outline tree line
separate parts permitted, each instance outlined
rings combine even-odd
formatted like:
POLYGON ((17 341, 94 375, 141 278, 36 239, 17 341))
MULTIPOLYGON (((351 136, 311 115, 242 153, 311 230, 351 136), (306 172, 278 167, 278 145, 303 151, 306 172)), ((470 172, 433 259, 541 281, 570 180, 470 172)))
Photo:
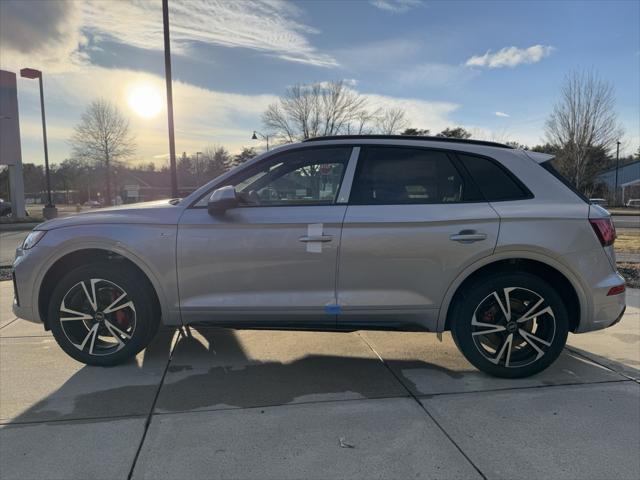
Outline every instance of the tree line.
MULTIPOLYGON (((513 142, 507 142, 514 147, 555 154, 555 167, 587 197, 600 192, 596 179, 599 172, 613 165, 616 144, 622 137, 623 131, 617 119, 613 86, 592 72, 574 71, 567 76, 562 86, 559 98, 545 124, 545 143, 529 147, 513 142)), ((264 129, 276 144, 291 143, 319 136, 359 134, 374 134, 448 137, 464 139, 473 137, 472 133, 460 126, 449 127, 439 132, 410 124, 404 109, 373 107, 367 98, 340 81, 291 86, 277 101, 267 107, 261 118, 264 129)), ((129 121, 115 105, 103 99, 92 101, 82 116, 69 141, 71 158, 52 166, 52 189, 64 191, 84 191, 91 200, 91 192, 100 192, 107 204, 111 203, 113 193, 123 186, 118 182, 128 170, 157 171, 155 163, 134 167, 129 164, 136 151, 135 139, 130 130, 129 121)), ((199 152, 181 155, 177 161, 178 183, 184 189, 192 189, 255 156, 255 149, 246 147, 234 156, 222 145, 211 145, 199 152)), ((26 164, 24 168, 25 188, 27 192, 38 192, 44 190, 44 172, 41 166, 26 164)), ((6 171, 0 173, 0 196, 7 197, 8 179, 6 171)), ((630 156, 620 160, 622 165, 634 159, 630 156)))

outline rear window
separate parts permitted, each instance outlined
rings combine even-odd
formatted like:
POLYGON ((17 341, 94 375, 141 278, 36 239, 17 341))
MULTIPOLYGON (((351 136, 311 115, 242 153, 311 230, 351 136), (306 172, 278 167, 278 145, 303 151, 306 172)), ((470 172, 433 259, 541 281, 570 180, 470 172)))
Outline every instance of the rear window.
POLYGON ((580 192, 576 188, 571 182, 558 171, 555 168, 552 163, 552 159, 547 161, 540 164, 544 169, 550 173, 580 198, 587 203, 590 203, 589 199, 580 192))
POLYGON ((480 189, 484 197, 488 201, 499 201, 529 199, 533 196, 529 190, 512 174, 496 162, 484 157, 478 157, 470 155, 459 154, 458 157, 480 189))

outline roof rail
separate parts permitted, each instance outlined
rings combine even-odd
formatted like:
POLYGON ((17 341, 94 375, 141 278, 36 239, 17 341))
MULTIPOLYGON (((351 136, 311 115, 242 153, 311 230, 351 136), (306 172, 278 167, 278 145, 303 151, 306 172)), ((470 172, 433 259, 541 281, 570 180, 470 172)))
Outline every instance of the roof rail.
POLYGON ((496 142, 468 139, 463 139, 447 137, 425 136, 395 135, 336 135, 334 136, 323 136, 315 137, 303 140, 303 142, 308 142, 328 140, 382 140, 386 139, 399 140, 432 141, 451 143, 457 143, 488 146, 511 149, 515 149, 512 146, 496 142))

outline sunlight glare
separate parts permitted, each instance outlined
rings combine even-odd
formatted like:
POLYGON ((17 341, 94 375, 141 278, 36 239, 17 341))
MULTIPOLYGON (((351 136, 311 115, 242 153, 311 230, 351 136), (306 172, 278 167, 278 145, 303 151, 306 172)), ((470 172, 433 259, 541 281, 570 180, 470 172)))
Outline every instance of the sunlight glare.
POLYGON ((129 89, 128 97, 127 98, 129 107, 137 114, 144 118, 154 118, 162 109, 162 97, 159 90, 154 86, 150 84, 138 84, 129 89))

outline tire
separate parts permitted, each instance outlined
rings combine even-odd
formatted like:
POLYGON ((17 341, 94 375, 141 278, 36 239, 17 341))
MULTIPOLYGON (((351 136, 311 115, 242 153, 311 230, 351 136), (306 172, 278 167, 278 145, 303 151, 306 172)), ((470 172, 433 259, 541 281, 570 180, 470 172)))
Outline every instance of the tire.
POLYGON ((450 315, 451 330, 454 341, 467 360, 481 371, 497 377, 510 378, 528 377, 544 370, 557 359, 565 345, 568 333, 568 314, 562 298, 551 285, 539 277, 526 272, 498 273, 480 278, 464 288, 456 297, 450 315))
POLYGON ((152 289, 147 280, 140 273, 113 263, 97 263, 75 268, 63 276, 52 293, 48 308, 48 323, 57 342, 64 351, 73 358, 88 365, 109 366, 120 364, 133 357, 148 345, 154 336, 159 326, 159 315, 156 308, 152 289))

